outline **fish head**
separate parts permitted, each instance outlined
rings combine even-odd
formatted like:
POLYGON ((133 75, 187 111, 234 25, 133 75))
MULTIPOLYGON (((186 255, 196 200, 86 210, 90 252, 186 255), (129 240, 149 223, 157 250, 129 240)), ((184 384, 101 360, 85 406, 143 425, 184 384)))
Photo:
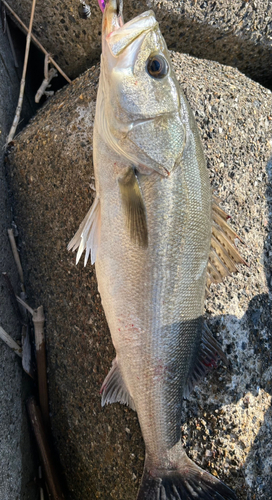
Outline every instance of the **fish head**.
POLYGON ((183 151, 185 139, 184 125, 182 121, 181 110, 181 103, 179 86, 172 68, 167 46, 161 33, 153 11, 144 12, 132 20, 124 24, 122 15, 118 10, 117 0, 108 0, 103 16, 102 37, 101 75, 100 80, 102 87, 98 128, 100 133, 109 146, 130 161, 136 168, 145 169, 149 173, 154 170, 165 176, 169 174, 183 151))

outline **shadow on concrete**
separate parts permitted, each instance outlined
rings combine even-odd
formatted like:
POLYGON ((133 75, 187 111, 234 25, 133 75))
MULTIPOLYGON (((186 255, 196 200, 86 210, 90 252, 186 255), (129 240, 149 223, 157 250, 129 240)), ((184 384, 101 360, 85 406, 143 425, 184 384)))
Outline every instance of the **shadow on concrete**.
MULTIPOLYGON (((269 218, 267 236, 264 246, 263 253, 263 258, 269 294, 257 296, 251 301, 249 308, 246 314, 249 328, 249 342, 253 347, 256 357, 259 361, 260 371, 260 376, 257 382, 259 387, 272 396, 272 248, 271 244, 272 234, 272 156, 267 164, 266 168, 268 181, 266 194, 269 218)), ((244 467, 254 478, 251 485, 252 495, 249 500, 253 499, 255 493, 257 499, 270 500, 272 497, 272 444, 271 440, 272 420, 272 405, 266 411, 264 420, 257 436, 252 446, 244 467)))

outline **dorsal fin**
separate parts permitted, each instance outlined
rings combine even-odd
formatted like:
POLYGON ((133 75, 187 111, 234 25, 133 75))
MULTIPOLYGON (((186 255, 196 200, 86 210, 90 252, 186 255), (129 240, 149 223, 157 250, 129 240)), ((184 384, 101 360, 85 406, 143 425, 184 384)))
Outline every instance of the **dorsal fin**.
POLYGON ((230 218, 218 204, 222 201, 217 197, 213 195, 212 206, 212 230, 211 247, 207 271, 207 281, 206 286, 208 290, 211 283, 219 283, 227 276, 233 273, 237 273, 238 271, 236 264, 242 264, 247 265, 247 264, 239 253, 235 245, 235 240, 237 237, 243 244, 243 241, 227 223, 226 221, 230 218))
MULTIPOLYGON (((227 224, 226 220, 230 219, 227 215, 228 219, 223 216, 225 215, 221 215, 217 212, 217 208, 221 208, 214 203, 213 202, 212 209, 212 218, 215 224, 216 223, 223 230, 228 237, 231 242, 234 243, 236 238, 240 240, 243 244, 244 243, 243 241, 235 231, 227 224)), ((224 214, 226 215, 224 211, 221 209, 223 213, 224 214)))

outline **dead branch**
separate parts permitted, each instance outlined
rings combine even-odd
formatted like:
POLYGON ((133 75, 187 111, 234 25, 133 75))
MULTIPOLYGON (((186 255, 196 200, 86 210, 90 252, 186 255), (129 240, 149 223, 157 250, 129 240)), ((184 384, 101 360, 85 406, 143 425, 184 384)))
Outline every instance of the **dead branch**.
POLYGON ((44 423, 48 429, 50 422, 49 413, 48 391, 47 382, 46 352, 45 338, 44 335, 44 324, 45 320, 43 306, 39 306, 37 309, 33 309, 24 301, 20 297, 16 296, 17 301, 27 309, 31 314, 34 327, 35 340, 36 354, 37 370, 38 378, 39 400, 41 408, 44 423))
MULTIPOLYGON (((44 54, 49 56, 49 61, 66 80, 68 83, 72 83, 70 79, 59 66, 50 55, 38 40, 31 32, 31 37, 33 41, 40 49, 44 54)), ((13 10, 6 1, 7 0, 2 0, 2 3, 7 7, 10 12, 23 28, 26 33, 28 32, 28 28, 27 27, 20 18, 13 10)))
MULTIPOLYGON (((41 466, 39 466, 38 473, 39 478, 39 482, 41 482, 42 478, 42 470, 41 466)), ((40 485, 40 500, 44 500, 44 494, 43 489, 40 485)))
POLYGON ((25 309, 29 311, 32 316, 33 316, 34 312, 34 310, 22 299, 18 296, 16 296, 17 301, 24 307, 25 307, 25 309))
POLYGON ((24 292, 24 277, 22 268, 19 255, 16 244, 14 236, 13 229, 8 229, 8 235, 10 242, 14 259, 16 264, 20 279, 22 288, 24 292))
POLYGON ((39 450, 44 472, 46 481, 48 487, 53 500, 64 500, 64 495, 61 489, 55 469, 51 451, 49 446, 45 429, 43 423, 40 409, 37 404, 34 397, 30 397, 27 401, 27 408, 31 423, 39 450))
POLYGON ((0 326, 0 337, 16 354, 20 357, 22 357, 22 350, 21 348, 4 329, 0 326))
POLYGON ((44 325, 45 319, 42 305, 35 310, 32 318, 34 326, 35 340, 36 351, 37 369, 38 378, 39 398, 41 409, 42 414, 45 425, 49 428, 50 423, 48 395, 47 378, 46 355, 46 350, 44 332, 44 325))
POLYGON ((32 6, 29 26, 27 36, 26 43, 25 56, 24 61, 23 72, 21 80, 19 97, 15 115, 12 126, 7 139, 6 146, 12 141, 16 131, 19 121, 21 113, 22 106, 24 93, 25 83, 25 79, 28 61, 29 52, 33 22, 36 2, 36 0, 32 0, 32 6))
POLYGON ((49 61, 49 55, 47 54, 45 55, 44 68, 44 79, 42 83, 35 96, 35 102, 38 103, 43 95, 53 95, 54 93, 53 91, 49 91, 45 90, 50 86, 50 83, 53 78, 58 76, 58 71, 54 68, 48 69, 49 61))
POLYGON ((23 325, 22 328, 21 339, 22 337, 22 366, 25 372, 33 379, 35 379, 35 375, 32 357, 32 349, 30 335, 30 329, 28 325, 27 326, 23 325))

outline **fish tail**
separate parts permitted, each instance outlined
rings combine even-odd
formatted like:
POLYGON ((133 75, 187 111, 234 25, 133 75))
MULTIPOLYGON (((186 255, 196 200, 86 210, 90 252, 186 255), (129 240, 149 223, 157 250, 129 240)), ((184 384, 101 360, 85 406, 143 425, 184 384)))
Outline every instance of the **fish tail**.
POLYGON ((199 467, 184 454, 184 456, 178 468, 172 470, 166 469, 153 469, 146 461, 141 483, 138 493, 137 500, 230 500, 237 500, 237 497, 231 489, 218 479, 209 473, 203 470, 199 467))

